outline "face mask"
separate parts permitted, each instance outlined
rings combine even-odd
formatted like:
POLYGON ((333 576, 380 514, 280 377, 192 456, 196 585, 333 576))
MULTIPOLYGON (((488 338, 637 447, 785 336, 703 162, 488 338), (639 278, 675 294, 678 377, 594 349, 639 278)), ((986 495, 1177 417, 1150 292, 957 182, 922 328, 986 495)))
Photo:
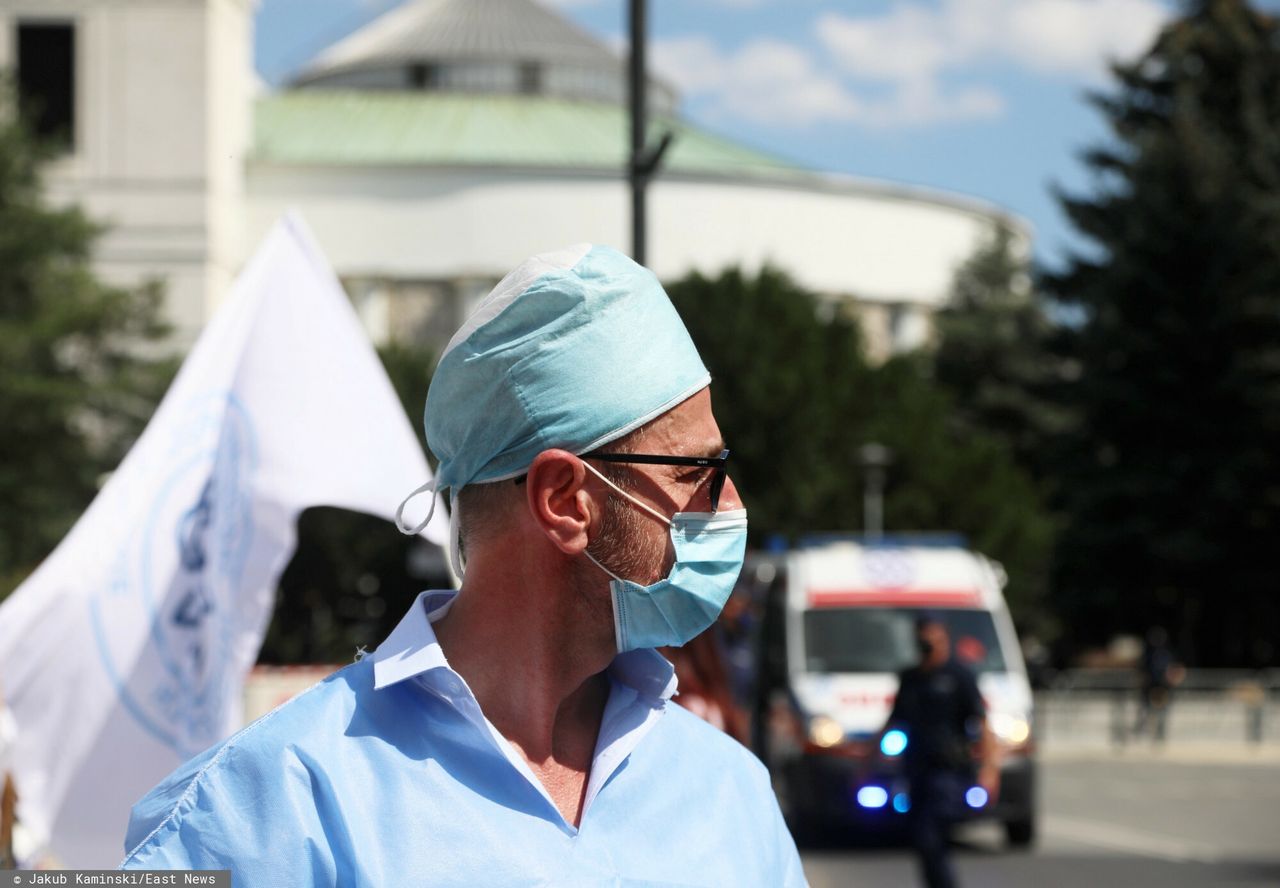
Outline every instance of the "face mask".
POLYGON ((627 580, 613 573, 587 551, 586 556, 612 578, 611 589, 618 652, 663 646, 681 646, 706 629, 713 623, 731 594, 742 566, 746 546, 747 518, 745 509, 708 513, 680 512, 668 518, 623 491, 588 464, 583 464, 618 493, 669 526, 676 560, 666 578, 647 586, 627 580))

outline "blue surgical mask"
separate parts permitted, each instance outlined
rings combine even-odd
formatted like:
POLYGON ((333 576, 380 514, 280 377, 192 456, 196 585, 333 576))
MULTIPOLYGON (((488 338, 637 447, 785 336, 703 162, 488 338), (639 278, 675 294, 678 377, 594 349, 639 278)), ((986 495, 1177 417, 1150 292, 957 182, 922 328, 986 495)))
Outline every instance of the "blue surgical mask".
POLYGON ((679 512, 669 518, 623 491, 588 464, 583 464, 618 493, 669 526, 676 559, 666 578, 646 586, 617 576, 587 551, 586 556, 610 577, 616 639, 618 652, 663 646, 681 646, 706 629, 714 622, 732 592, 743 563, 747 536, 747 515, 745 509, 709 513, 679 512))

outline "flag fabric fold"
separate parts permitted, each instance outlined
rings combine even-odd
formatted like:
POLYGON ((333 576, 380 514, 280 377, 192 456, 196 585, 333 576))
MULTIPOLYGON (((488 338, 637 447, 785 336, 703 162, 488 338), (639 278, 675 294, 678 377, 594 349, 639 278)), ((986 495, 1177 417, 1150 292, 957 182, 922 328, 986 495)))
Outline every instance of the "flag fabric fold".
MULTIPOLYGON (((310 505, 336 506, 392 519, 401 496, 431 475, 411 424, 338 281, 300 219, 288 215, 271 231, 194 347, 143 434, 79 521, 45 562, 0 607, 0 696, 11 708, 18 730, 10 753, 22 822, 64 866, 106 868, 119 862, 130 805, 175 766, 239 728, 244 677, 254 662, 271 615, 277 578, 294 550, 296 515, 310 505)), ((441 508, 422 535, 439 545, 447 538, 447 520, 441 508)))

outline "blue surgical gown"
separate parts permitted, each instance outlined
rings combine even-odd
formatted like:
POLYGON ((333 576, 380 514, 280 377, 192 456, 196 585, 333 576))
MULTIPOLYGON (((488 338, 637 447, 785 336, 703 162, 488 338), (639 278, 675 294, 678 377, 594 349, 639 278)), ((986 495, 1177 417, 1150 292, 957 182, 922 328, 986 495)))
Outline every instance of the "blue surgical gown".
POLYGON ((519 754, 486 720, 462 677, 449 668, 429 623, 448 609, 453 593, 425 592, 376 653, 349 666, 176 770, 134 807, 126 839, 125 869, 231 869, 236 886, 328 885, 539 886, 660 885, 701 886, 796 886, 806 884, 795 846, 781 818, 765 769, 741 745, 668 701, 676 686, 670 665, 652 650, 619 655, 609 669, 610 688, 578 828, 565 820, 519 754))

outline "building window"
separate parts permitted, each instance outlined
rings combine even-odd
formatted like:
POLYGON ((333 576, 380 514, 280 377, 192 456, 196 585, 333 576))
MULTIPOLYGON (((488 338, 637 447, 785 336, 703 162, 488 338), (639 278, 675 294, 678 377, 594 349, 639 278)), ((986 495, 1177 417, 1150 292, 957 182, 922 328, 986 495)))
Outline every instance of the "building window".
POLYGON ((74 27, 70 24, 46 23, 19 23, 17 27, 17 80, 20 112, 39 137, 69 151, 74 145, 75 105, 74 27))
POLYGON ((535 62, 522 62, 520 66, 520 73, 519 92, 525 94, 538 94, 542 92, 542 67, 535 62))
POLYGON ((438 86, 439 74, 437 66, 426 63, 417 63, 410 66, 410 84, 413 89, 422 90, 435 90, 438 86))

